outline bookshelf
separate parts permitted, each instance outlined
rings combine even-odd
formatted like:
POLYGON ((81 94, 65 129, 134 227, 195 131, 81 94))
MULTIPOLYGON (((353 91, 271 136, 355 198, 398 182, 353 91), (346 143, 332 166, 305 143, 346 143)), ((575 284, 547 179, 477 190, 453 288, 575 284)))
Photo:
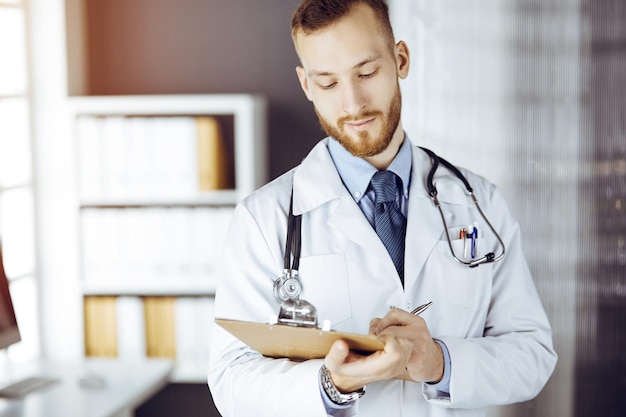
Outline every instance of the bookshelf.
POLYGON ((209 334, 216 283, 216 264, 232 211, 239 201, 267 181, 266 152, 266 100, 257 95, 218 95, 83 96, 70 98, 68 102, 76 159, 81 286, 84 320, 82 330, 85 356, 137 358, 144 357, 169 357, 177 363, 171 379, 178 382, 204 382, 206 378, 209 334))

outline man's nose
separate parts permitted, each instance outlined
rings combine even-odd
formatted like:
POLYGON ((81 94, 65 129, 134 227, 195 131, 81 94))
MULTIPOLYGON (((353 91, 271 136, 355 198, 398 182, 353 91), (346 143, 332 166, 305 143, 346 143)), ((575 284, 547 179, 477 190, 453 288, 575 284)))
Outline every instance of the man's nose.
POLYGON ((361 113, 366 107, 367 100, 366 99, 366 95, 362 88, 352 82, 353 83, 344 83, 343 100, 342 110, 349 115, 357 115, 361 113))

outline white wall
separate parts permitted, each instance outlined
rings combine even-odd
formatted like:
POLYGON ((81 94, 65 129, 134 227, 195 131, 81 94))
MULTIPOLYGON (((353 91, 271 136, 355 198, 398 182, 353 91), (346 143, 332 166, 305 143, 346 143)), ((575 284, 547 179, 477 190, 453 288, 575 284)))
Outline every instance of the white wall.
POLYGON ((396 38, 406 40, 411 50, 411 78, 402 84, 404 101, 403 125, 414 142, 432 149, 457 165, 464 166, 484 176, 501 187, 520 223, 525 253, 553 328, 555 346, 560 356, 556 371, 540 396, 534 402, 491 410, 493 416, 552 415, 573 416, 574 372, 576 337, 576 280, 578 260, 577 232, 587 235, 592 223, 585 219, 586 203, 579 200, 578 189, 581 172, 580 161, 584 142, 581 130, 581 74, 585 58, 582 54, 581 40, 584 28, 579 1, 559 0, 548 2, 522 0, 516 1, 484 0, 389 0, 396 38))
POLYGON ((32 83, 36 177, 36 185, 39 267, 40 291, 41 337, 44 357, 62 360, 82 358, 82 342, 81 338, 82 314, 79 289, 76 211, 76 183, 74 157, 66 110, 67 80, 65 25, 65 0, 30 0, 31 18, 32 83))

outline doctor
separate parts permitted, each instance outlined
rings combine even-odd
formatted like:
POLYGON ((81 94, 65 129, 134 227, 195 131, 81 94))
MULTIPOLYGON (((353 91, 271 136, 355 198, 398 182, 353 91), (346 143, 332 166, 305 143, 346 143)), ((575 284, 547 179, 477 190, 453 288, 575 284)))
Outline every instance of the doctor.
MULTIPOLYGON (((324 360, 295 361, 263 357, 219 327, 214 325, 208 382, 216 405, 223 416, 483 416, 485 407, 528 400, 539 393, 553 371, 557 357, 553 349, 550 328, 521 249, 519 226, 511 215, 500 191, 482 178, 464 170, 481 207, 506 246, 506 256, 497 262, 469 268, 452 259, 440 215, 427 193, 426 180, 432 161, 424 151, 412 145, 400 122, 401 99, 398 78, 405 78, 409 70, 409 50, 403 41, 395 43, 385 0, 305 0, 292 18, 292 36, 301 63, 296 72, 305 96, 310 100, 328 137, 319 142, 301 164, 251 195, 237 206, 224 247, 223 266, 216 296, 215 316, 263 323, 281 307, 273 293, 273 283, 282 273, 288 214, 293 189, 293 214, 302 216, 302 237, 300 265, 301 297, 316 306, 320 320, 329 319, 334 330, 376 334, 384 343, 384 349, 365 357, 349 350, 343 340, 335 343, 324 360), (382 186, 373 177, 391 177, 393 201, 384 203, 388 214, 379 213, 377 196, 382 186), (376 233, 386 214, 394 227, 395 244, 376 233), (433 305, 418 317, 407 312, 431 300, 433 305), (408 373, 409 380, 397 378, 408 373)), ((454 247, 460 255, 465 251, 458 231, 477 222, 479 227, 478 250, 491 251, 498 247, 498 240, 487 228, 459 179, 441 167, 434 177, 454 247)))

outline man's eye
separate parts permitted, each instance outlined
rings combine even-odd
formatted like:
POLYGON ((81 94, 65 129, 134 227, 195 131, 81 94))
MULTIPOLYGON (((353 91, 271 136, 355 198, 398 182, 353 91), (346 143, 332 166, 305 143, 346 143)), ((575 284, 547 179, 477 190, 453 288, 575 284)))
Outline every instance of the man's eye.
POLYGON ((375 74, 376 76, 377 71, 377 70, 370 73, 364 74, 362 74, 359 76, 362 78, 370 78, 374 76, 375 74))
POLYGON ((328 90, 333 88, 336 84, 336 82, 333 83, 324 85, 321 84, 319 85, 321 89, 328 90))

